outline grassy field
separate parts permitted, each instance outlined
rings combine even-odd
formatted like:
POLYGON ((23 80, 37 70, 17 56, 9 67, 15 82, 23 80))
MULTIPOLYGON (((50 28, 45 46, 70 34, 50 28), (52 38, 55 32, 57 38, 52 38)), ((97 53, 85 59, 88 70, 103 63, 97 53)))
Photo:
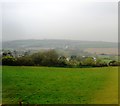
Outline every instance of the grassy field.
POLYGON ((118 102, 118 68, 116 67, 93 68, 56 68, 50 67, 52 68, 44 67, 16 67, 4 66, 2 71, 3 91, 2 100, 3 104, 16 104, 20 101, 22 101, 25 105, 28 101, 31 104, 117 104, 118 102))

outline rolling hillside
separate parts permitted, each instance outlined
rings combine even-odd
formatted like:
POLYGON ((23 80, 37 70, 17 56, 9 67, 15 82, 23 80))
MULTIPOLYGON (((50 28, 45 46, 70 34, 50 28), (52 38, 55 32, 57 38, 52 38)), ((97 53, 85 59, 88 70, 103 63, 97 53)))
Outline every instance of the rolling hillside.
POLYGON ((22 40, 8 41, 2 42, 2 45, 3 49, 44 49, 42 48, 47 49, 51 48, 58 49, 75 49, 90 48, 117 48, 117 43, 110 42, 94 41, 87 41, 71 40, 54 40, 50 39, 52 40, 22 40))

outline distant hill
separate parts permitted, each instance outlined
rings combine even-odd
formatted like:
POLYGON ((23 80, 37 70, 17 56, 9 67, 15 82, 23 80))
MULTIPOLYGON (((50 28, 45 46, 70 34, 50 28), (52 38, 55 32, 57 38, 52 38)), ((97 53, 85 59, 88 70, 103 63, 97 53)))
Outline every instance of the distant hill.
POLYGON ((2 42, 2 48, 5 49, 51 49, 49 48, 56 49, 77 49, 92 48, 117 48, 117 45, 119 44, 111 42, 94 41, 87 41, 71 40, 54 40, 50 39, 52 40, 46 39, 48 40, 22 40, 6 41, 2 42))

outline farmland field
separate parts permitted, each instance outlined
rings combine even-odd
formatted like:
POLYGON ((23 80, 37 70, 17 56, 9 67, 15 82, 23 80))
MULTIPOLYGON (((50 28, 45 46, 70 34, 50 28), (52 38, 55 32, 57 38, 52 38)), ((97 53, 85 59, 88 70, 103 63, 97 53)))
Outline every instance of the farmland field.
POLYGON ((118 48, 88 48, 86 49, 85 50, 85 51, 90 53, 103 54, 101 53, 112 55, 118 55, 118 48))
POLYGON ((22 67, 15 66, 17 67, 9 66, 3 66, 2 77, 2 81, 3 81, 2 85, 3 87, 2 96, 2 100, 3 104, 18 104, 19 101, 22 101, 25 105, 26 103, 35 104, 117 104, 118 102, 118 68, 116 67, 93 68, 64 68, 44 67, 22 67))

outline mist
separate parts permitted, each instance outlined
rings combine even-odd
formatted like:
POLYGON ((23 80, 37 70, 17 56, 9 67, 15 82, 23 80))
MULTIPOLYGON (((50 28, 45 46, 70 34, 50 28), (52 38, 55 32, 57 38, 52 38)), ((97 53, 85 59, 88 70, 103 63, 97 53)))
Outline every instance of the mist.
POLYGON ((94 41, 98 41, 117 42, 118 40, 118 3, 116 2, 80 2, 77 0, 50 0, 52 1, 46 0, 45 2, 41 0, 39 3, 33 2, 20 3, 20 2, 11 3, 7 2, 6 3, 2 3, 1 8, 2 6, 2 40, 5 41, 11 40, 30 39, 64 39, 77 40, 94 41))

